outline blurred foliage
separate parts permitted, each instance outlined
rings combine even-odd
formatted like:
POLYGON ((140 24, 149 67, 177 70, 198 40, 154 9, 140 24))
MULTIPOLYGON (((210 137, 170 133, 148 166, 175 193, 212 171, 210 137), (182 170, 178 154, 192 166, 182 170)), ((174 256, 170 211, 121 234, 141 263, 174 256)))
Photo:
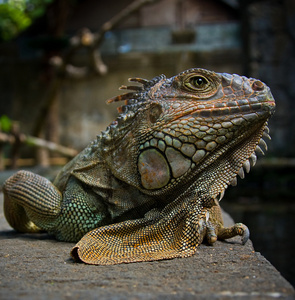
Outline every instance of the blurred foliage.
POLYGON ((9 40, 15 37, 22 31, 28 27, 35 19, 41 16, 45 13, 46 6, 54 0, 7 0, 2 2, 0 1, 0 42, 9 40))
POLYGON ((12 123, 11 119, 7 116, 6 115, 2 115, 1 117, 0 115, 0 130, 4 132, 9 132, 11 131, 12 123))

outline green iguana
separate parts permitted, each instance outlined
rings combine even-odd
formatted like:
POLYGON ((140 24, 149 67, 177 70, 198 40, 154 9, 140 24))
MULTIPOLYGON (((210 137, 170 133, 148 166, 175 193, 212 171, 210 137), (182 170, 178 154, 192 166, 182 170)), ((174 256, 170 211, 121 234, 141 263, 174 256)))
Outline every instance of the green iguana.
POLYGON ((119 108, 119 116, 94 141, 63 168, 53 183, 42 177, 27 171, 19 171, 4 183, 4 207, 6 219, 12 227, 21 232, 33 232, 46 231, 62 241, 78 242, 71 253, 74 258, 90 264, 111 264, 168 259, 193 255, 198 245, 205 239, 212 244, 218 239, 227 239, 240 234, 244 244, 249 237, 249 231, 245 225, 238 223, 228 228, 224 228, 219 203, 228 185, 236 185, 238 174, 242 179, 256 161, 255 151, 262 151, 259 145, 267 146, 262 137, 269 137, 267 123, 275 108, 275 102, 269 88, 259 80, 196 68, 188 70, 168 79, 163 75, 148 80, 137 78, 130 79, 135 85, 120 87, 131 92, 112 98, 109 102, 125 100, 125 104, 119 108))

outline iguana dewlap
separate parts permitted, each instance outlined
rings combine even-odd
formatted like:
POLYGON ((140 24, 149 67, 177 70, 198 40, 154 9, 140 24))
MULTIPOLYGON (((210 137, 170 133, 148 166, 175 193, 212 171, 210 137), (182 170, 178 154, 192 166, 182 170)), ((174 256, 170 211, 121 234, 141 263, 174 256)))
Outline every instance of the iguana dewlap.
POLYGON ((168 79, 163 75, 150 80, 131 78, 138 85, 121 87, 132 91, 114 98, 108 102, 125 100, 125 104, 119 108, 119 117, 85 149, 64 167, 52 184, 47 179, 27 171, 19 171, 4 183, 4 207, 6 219, 12 227, 21 232, 37 232, 43 229, 63 241, 79 241, 71 253, 74 258, 92 264, 111 264, 166 259, 189 256, 195 253, 197 246, 205 239, 211 244, 220 239, 241 235, 243 243, 247 241, 249 232, 246 226, 239 223, 229 228, 224 228, 219 203, 228 185, 236 185, 236 176, 244 177, 244 171, 249 172, 250 166, 256 163, 255 151, 261 150, 260 145, 266 146, 262 136, 268 137, 267 119, 274 113, 275 103, 269 88, 259 80, 223 73, 217 73, 201 69, 190 69, 168 79))

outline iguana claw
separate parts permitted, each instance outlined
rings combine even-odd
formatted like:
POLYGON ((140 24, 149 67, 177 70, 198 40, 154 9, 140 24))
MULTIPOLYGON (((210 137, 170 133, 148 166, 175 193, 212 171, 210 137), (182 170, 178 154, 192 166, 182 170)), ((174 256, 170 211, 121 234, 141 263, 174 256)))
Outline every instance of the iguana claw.
POLYGON ((242 223, 237 223, 233 226, 236 228, 237 232, 237 234, 241 236, 242 238, 241 240, 243 245, 248 241, 250 236, 250 232, 247 226, 242 223))

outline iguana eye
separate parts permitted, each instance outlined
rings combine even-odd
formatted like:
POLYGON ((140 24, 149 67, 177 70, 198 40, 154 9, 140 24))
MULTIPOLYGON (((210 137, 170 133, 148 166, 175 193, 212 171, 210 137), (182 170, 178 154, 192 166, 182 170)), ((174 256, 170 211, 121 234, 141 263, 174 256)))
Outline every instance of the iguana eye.
POLYGON ((190 90, 195 91, 202 91, 206 90, 209 86, 210 85, 209 80, 204 77, 204 76, 199 75, 195 75, 188 78, 184 81, 184 87, 190 90))
POLYGON ((188 94, 187 96, 193 99, 197 99, 206 100, 211 97, 215 95, 220 85, 221 79, 216 73, 207 71, 202 69, 192 69, 182 73, 175 77, 173 82, 174 88, 179 89, 188 94))
POLYGON ((193 86, 197 88, 201 88, 205 86, 207 83, 208 85, 208 80, 205 78, 201 76, 195 76, 191 78, 189 83, 193 86))

